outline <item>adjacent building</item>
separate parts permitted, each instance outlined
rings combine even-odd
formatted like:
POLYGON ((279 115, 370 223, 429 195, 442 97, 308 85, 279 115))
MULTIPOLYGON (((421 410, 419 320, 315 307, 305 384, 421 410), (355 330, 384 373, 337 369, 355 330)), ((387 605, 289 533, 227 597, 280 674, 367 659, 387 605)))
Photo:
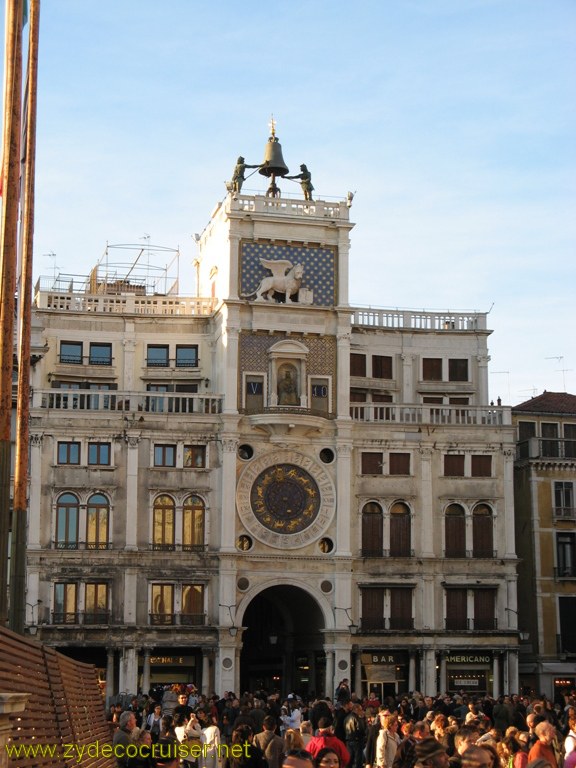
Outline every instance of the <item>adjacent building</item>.
POLYGON ((519 627, 527 635, 526 642, 520 645, 521 656, 520 677, 524 687, 545 693, 552 698, 565 689, 574 689, 576 682, 576 511, 574 500, 576 481, 576 396, 567 393, 545 392, 513 408, 513 417, 518 439, 514 478, 515 488, 517 545, 519 558, 519 627))
POLYGON ((349 304, 350 200, 330 203, 231 192, 216 207, 198 243, 198 299, 150 286, 150 280, 100 265, 81 286, 77 281, 38 283, 33 311, 44 353, 33 372, 30 519, 28 541, 28 625, 42 641, 74 656, 95 661, 107 679, 108 691, 146 689, 155 682, 194 681, 206 691, 269 689, 332 692, 340 679, 350 677, 356 690, 376 690, 379 695, 412 690, 466 690, 496 694, 518 687, 517 565, 513 507, 514 433, 510 409, 488 403, 487 314, 368 309, 349 304))

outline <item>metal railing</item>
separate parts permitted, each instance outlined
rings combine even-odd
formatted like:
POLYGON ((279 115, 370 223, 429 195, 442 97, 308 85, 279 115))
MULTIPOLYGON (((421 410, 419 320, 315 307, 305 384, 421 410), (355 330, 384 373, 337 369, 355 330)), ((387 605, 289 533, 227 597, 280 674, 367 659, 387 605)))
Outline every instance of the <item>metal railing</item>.
POLYGON ((360 630, 363 632, 389 631, 406 630, 414 630, 414 617, 363 617, 360 621, 360 630))
POLYGON ((206 626, 206 614, 201 614, 167 613, 149 613, 150 626, 206 626))
POLYGON ((517 443, 516 459, 576 459, 576 440, 570 439, 554 439, 533 437, 517 443))

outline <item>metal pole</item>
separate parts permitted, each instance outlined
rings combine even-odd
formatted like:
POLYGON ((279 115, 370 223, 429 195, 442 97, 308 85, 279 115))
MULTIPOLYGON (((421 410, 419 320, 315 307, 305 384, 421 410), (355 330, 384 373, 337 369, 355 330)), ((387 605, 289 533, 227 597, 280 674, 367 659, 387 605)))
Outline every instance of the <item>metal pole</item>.
POLYGON ((22 66, 22 28, 23 0, 6 0, 6 21, 3 142, 2 187, 3 202, 0 224, 0 546, 0 626, 5 625, 7 617, 8 585, 8 546, 10 523, 11 430, 12 402, 12 383, 14 340, 14 324, 19 194, 19 184, 22 66))
POLYGON ((35 159, 39 22, 40 0, 30 0, 29 11, 29 45, 27 70, 28 108, 26 119, 26 138, 24 174, 21 271, 19 291, 19 313, 18 378, 16 432, 16 445, 12 523, 12 550, 10 568, 10 591, 9 626, 13 631, 24 634, 26 604, 26 559, 29 457, 30 372, 32 281, 35 186, 35 159))

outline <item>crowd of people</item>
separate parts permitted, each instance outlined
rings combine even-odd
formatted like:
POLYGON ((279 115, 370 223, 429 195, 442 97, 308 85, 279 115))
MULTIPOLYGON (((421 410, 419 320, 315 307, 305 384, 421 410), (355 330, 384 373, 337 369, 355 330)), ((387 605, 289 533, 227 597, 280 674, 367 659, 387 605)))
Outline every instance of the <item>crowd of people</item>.
POLYGON ((173 686, 165 691, 153 690, 149 697, 133 697, 127 708, 112 704, 108 717, 114 732, 115 753, 119 768, 332 768, 576 768, 576 691, 567 692, 555 703, 542 696, 477 697, 463 693, 430 697, 416 693, 380 701, 374 692, 362 698, 350 691, 348 680, 340 682, 334 699, 327 697, 307 701, 292 693, 283 701, 279 694, 246 693, 239 697, 232 692, 207 697, 198 693, 194 686, 173 686))

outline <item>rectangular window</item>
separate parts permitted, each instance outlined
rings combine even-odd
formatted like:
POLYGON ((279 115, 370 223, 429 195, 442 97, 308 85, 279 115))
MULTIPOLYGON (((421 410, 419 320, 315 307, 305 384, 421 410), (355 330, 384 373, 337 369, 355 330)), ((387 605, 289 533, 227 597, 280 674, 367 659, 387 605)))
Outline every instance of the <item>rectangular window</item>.
POLYGON ((186 468, 204 468, 206 465, 206 447, 202 445, 186 445, 184 448, 184 459, 183 466, 186 468))
POLYGON ((152 605, 151 606, 151 623, 154 625, 170 625, 174 624, 174 588, 172 584, 153 584, 151 594, 152 605))
POLYGON ((423 396, 422 401, 423 403, 428 404, 443 404, 444 401, 443 396, 423 396))
POLYGON ((88 443, 88 465, 96 465, 109 466, 111 458, 111 443, 88 443))
POLYGON ((467 588, 446 589, 446 630, 465 630, 468 628, 467 615, 467 588))
POLYGON ((448 401, 450 405, 455 405, 460 406, 465 405, 469 405, 469 398, 467 397, 449 397, 448 401))
POLYGON ((449 381, 465 382, 469 380, 468 369, 468 359, 449 359, 448 367, 449 371, 449 381))
POLYGON ((410 475, 410 453, 389 453, 389 475, 410 475))
POLYGON ((392 357, 390 356, 372 355, 372 378, 393 379, 392 370, 392 357))
POLYGON ((365 588, 361 590, 361 627, 363 631, 380 630, 385 628, 384 611, 384 588, 365 588))
POLYGON ((383 458, 382 453, 370 452, 361 452, 361 475, 379 475, 383 474, 382 463, 383 465, 383 458))
POLYGON ((58 442, 57 450, 58 464, 67 464, 78 465, 80 462, 80 442, 58 442))
POLYGON ((423 381, 442 381, 442 358, 423 358, 422 363, 422 375, 423 381))
POLYGON ((258 413, 263 411, 264 407, 264 377, 255 375, 247 375, 245 381, 245 406, 247 411, 253 413, 258 413))
POLYGON ((60 363, 78 364, 82 364, 83 360, 83 342, 77 342, 61 341, 60 346, 60 363))
POLYGON ((574 484, 571 482, 558 481, 554 483, 554 517, 572 519, 575 517, 576 513, 574 506, 574 484))
POLYGON ((390 629, 394 630, 413 629, 414 623, 412 612, 412 599, 413 589, 409 587, 390 587, 390 629))
POLYGON ((495 610, 495 604, 496 590, 492 589, 474 589, 474 630, 494 630, 496 627, 495 610))
POLYGON ((154 466, 159 467, 175 467, 176 463, 176 445, 154 445, 154 466))
POLYGON ((366 354, 352 353, 350 355, 350 376, 365 377, 366 375, 366 354))
POLYGON ((557 565, 557 576, 560 578, 572 578, 576 577, 575 561, 576 539, 576 534, 569 532, 556 533, 557 565))
POLYGON ((92 365, 112 366, 112 345, 108 343, 90 343, 89 362, 92 365))
POLYGON ((472 455, 471 460, 471 473, 472 477, 492 477, 492 455, 472 455))
POLYGON ((464 477, 464 466, 465 458, 463 454, 446 454, 444 457, 444 476, 451 477, 464 477))
POLYGON ((559 457, 558 425, 557 423, 541 423, 542 449, 542 457, 559 457))
POLYGON ((313 378, 310 383, 311 389, 311 398, 310 405, 312 410, 323 415, 327 415, 329 411, 329 380, 322 378, 313 378))
POLYGON ((58 583, 54 584, 54 605, 53 622, 56 624, 78 624, 77 605, 77 584, 73 582, 67 583, 58 583))
POLYGON ((569 458, 576 458, 576 424, 564 424, 564 457, 569 458))
POLYGON ((169 349, 168 345, 148 345, 147 350, 147 367, 168 367, 169 363, 169 349))
POLYGON ((176 346, 176 367, 198 367, 198 345, 188 345, 186 346, 176 346))
POLYGON ((203 585, 187 584, 182 585, 182 599, 181 624, 188 625, 204 625, 204 589, 203 585))
POLYGON ((576 596, 558 597, 559 618, 560 628, 560 651, 563 653, 576 653, 576 596))
POLYGON ((87 583, 85 589, 85 603, 84 624, 107 624, 109 619, 108 604, 108 593, 109 589, 107 583, 87 583))

